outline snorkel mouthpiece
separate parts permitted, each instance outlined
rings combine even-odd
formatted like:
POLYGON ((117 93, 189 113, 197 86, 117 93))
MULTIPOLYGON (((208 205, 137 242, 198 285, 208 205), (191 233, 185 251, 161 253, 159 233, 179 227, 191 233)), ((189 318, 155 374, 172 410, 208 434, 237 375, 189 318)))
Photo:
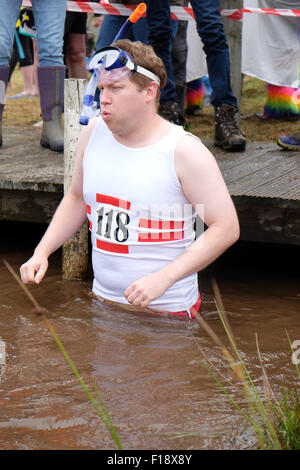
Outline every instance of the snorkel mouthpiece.
MULTIPOLYGON (((90 119, 96 116, 98 112, 97 105, 97 101, 95 101, 95 95, 100 76, 101 61, 95 66, 88 69, 92 72, 92 74, 86 86, 83 100, 83 104, 79 121, 83 125, 88 125, 90 119)), ((146 11, 146 3, 140 3, 126 21, 117 34, 113 42, 115 42, 120 39, 125 39, 131 28, 139 19, 146 11)))

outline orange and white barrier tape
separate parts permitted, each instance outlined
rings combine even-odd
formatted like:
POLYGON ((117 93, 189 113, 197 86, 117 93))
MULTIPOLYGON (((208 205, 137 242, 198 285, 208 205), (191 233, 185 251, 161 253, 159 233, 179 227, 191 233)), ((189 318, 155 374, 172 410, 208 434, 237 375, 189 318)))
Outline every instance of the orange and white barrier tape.
MULTIPOLYGON (((108 0, 102 0, 101 3, 78 1, 67 1, 67 11, 100 14, 107 14, 123 16, 129 16, 136 7, 136 5, 126 5, 115 3, 109 3, 108 0)), ((274 9, 252 8, 242 8, 240 9, 226 10, 224 9, 220 10, 222 16, 225 16, 235 20, 241 20, 244 13, 254 13, 272 15, 294 17, 300 17, 300 9, 274 9)), ((172 18, 178 20, 187 20, 194 19, 193 9, 189 7, 171 6, 171 10, 172 18)), ((31 6, 31 0, 23 0, 23 6, 31 6)))
POLYGON ((280 16, 299 17, 300 17, 300 10, 298 9, 272 9, 252 8, 243 8, 241 9, 243 13, 253 13, 268 14, 280 16))

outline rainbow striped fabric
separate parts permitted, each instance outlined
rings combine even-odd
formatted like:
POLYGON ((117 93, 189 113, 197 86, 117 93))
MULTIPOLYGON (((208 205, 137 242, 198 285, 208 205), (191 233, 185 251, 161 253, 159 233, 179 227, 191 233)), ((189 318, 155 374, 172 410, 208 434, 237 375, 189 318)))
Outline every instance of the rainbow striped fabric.
POLYGON ((295 88, 279 86, 268 84, 267 87, 267 99, 264 108, 264 116, 279 119, 287 119, 300 118, 300 88, 295 88))

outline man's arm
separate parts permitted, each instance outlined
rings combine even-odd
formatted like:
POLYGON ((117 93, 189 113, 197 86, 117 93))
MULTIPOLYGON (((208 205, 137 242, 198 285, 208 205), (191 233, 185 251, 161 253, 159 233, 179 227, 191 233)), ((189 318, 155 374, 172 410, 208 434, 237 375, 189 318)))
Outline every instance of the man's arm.
POLYGON ((21 280, 25 283, 39 283, 43 278, 48 267, 48 259, 50 255, 60 247, 79 230, 86 218, 86 207, 82 191, 82 159, 92 130, 95 123, 91 121, 90 125, 82 130, 78 140, 76 151, 76 160, 70 188, 59 205, 43 237, 35 249, 32 257, 20 267, 21 280))
POLYGON ((174 282, 188 275, 203 269, 216 259, 239 238, 239 224, 235 208, 217 163, 210 151, 196 138, 186 135, 179 144, 175 156, 175 167, 185 195, 195 209, 199 207, 201 211, 197 211, 200 216, 203 208, 204 221, 207 227, 205 231, 191 246, 184 254, 174 261, 168 270, 174 282))
POLYGON ((205 231, 182 255, 158 272, 140 279, 129 286, 125 293, 128 302, 145 307, 149 305, 151 301, 160 296, 172 285, 177 281, 191 274, 202 270, 216 259, 239 238, 239 225, 237 215, 232 200, 215 159, 206 147, 197 139, 191 136, 184 136, 177 146, 175 154, 175 169, 185 195, 200 217, 203 207, 204 215, 204 221, 207 227, 205 231))

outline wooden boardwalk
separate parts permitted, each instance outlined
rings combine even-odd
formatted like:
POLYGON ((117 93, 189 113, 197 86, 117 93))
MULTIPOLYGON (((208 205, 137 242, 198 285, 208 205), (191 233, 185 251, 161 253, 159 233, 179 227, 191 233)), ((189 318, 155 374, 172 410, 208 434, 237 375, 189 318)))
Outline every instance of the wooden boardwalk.
MULTIPOLYGON (((292 152, 281 150, 275 143, 248 143, 246 151, 241 153, 224 152, 209 142, 205 142, 217 160, 238 211, 241 227, 241 239, 248 240, 295 244, 300 245, 300 152, 292 152)), ((4 144, 0 151, 0 219, 48 223, 63 194, 64 178, 64 155, 39 147, 40 129, 3 129, 4 144)))

